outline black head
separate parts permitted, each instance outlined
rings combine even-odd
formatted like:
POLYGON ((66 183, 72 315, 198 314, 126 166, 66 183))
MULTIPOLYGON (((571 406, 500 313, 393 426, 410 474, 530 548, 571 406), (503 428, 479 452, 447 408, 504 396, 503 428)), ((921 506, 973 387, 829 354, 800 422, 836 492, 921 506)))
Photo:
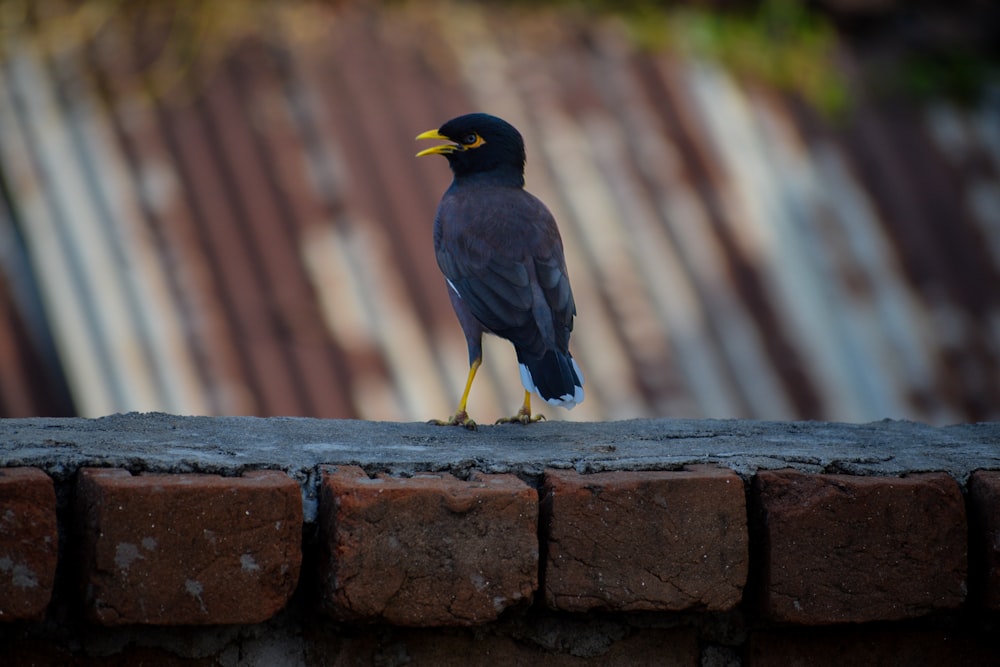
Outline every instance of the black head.
POLYGON ((474 113, 457 117, 447 122, 438 129, 422 133, 416 139, 441 139, 455 142, 436 146, 422 151, 416 155, 442 154, 446 157, 456 178, 461 178, 481 174, 491 174, 502 180, 513 180, 522 186, 525 160, 524 142, 520 134, 512 125, 497 117, 482 113, 474 113))

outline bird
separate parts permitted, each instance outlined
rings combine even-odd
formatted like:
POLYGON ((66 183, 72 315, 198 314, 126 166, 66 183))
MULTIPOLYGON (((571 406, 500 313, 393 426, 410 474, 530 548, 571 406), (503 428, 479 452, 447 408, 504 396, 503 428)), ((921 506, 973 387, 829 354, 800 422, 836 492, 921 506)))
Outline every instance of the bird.
POLYGON ((508 122, 487 113, 470 113, 449 120, 438 129, 421 132, 415 140, 440 140, 448 142, 419 151, 415 156, 440 155, 446 157, 454 178, 438 204, 434 221, 433 238, 436 261, 446 280, 447 290, 468 346, 469 368, 465 387, 455 413, 446 420, 430 420, 434 424, 463 426, 474 431, 477 425, 466 410, 473 381, 482 363, 482 337, 485 332, 510 341, 515 349, 524 391, 523 404, 515 415, 495 422, 529 424, 544 419, 544 415, 532 413, 531 396, 535 392, 547 403, 569 409, 584 401, 584 375, 568 349, 576 308, 568 275, 561 238, 555 219, 547 207, 524 188, 525 146, 521 133, 508 122))

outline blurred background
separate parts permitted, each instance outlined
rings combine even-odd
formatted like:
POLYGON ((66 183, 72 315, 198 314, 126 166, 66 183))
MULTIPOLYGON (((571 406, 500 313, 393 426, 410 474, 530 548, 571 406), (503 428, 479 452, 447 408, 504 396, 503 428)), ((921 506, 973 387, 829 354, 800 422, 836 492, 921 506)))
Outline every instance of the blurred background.
MULTIPOLYGON (((845 420, 908 418, 936 424, 1000 419, 1000 14, 994 1, 766 0, 759 2, 421 2, 0 0, 0 416, 99 415, 122 411, 420 420, 450 415, 465 381, 468 354, 431 249, 435 205, 451 178, 443 158, 416 158, 414 136, 464 112, 488 111, 518 126, 528 144, 527 188, 548 204, 560 223, 579 314, 571 346, 587 378, 587 401, 573 412, 545 409, 549 419, 603 420, 646 416, 845 420)), ((470 401, 470 414, 482 423, 514 413, 522 396, 511 346, 492 340, 470 401)))

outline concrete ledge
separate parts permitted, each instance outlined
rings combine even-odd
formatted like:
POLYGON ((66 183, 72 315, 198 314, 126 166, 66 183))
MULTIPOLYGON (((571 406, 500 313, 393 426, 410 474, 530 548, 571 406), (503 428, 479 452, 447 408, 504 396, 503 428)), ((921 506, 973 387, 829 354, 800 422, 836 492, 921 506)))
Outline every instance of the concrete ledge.
POLYGON ((1000 469, 1000 423, 968 424, 942 427, 888 420, 861 425, 818 422, 772 422, 741 420, 678 420, 656 419, 584 423, 551 421, 524 427, 520 425, 483 426, 477 432, 415 423, 394 423, 300 418, 186 417, 157 413, 132 413, 95 419, 0 419, 0 467, 40 467, 57 480, 67 478, 83 467, 112 467, 155 472, 205 472, 232 476, 250 469, 282 469, 315 488, 314 469, 321 464, 357 464, 369 472, 450 472, 461 476, 470 471, 538 476, 547 468, 574 469, 578 472, 678 469, 687 464, 712 463, 728 467, 747 479, 758 470, 792 468, 805 472, 887 476, 918 472, 946 472, 964 486, 970 474, 979 469, 1000 469))

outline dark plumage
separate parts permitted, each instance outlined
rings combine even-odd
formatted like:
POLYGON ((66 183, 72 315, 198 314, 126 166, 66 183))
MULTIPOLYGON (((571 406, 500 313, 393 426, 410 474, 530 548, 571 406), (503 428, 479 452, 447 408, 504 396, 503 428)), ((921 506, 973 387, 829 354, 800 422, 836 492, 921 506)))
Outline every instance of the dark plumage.
POLYGON ((502 420, 529 423, 543 417, 531 414, 530 393, 535 390, 546 402, 571 408, 583 400, 583 375, 567 349, 576 311, 566 269, 561 239, 553 216, 541 201, 523 189, 525 154, 523 139, 515 127, 496 117, 482 113, 465 115, 448 121, 439 129, 422 133, 416 139, 440 139, 452 142, 421 151, 418 155, 441 154, 447 158, 455 178, 439 203, 434 228, 434 244, 437 261, 449 285, 449 294, 468 344, 470 369, 466 387, 455 415, 442 423, 476 427, 465 411, 469 391, 482 358, 481 336, 484 332, 498 335, 514 344, 526 393, 522 407, 515 417, 502 420))

